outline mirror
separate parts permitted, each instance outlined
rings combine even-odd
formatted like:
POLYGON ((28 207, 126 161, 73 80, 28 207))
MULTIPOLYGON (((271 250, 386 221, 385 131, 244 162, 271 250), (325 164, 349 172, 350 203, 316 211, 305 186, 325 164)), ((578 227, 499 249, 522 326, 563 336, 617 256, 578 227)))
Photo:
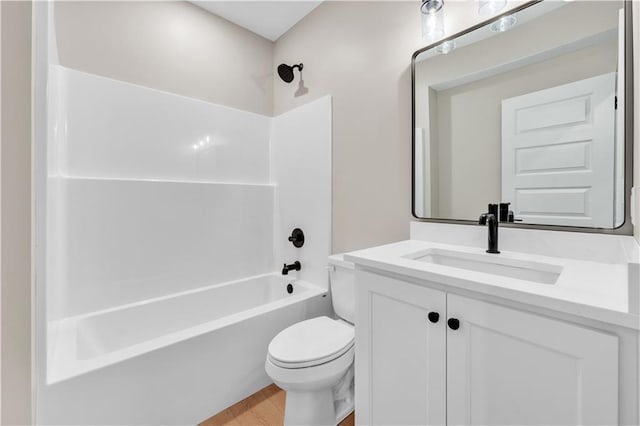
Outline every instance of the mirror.
POLYGON ((413 90, 413 213, 417 218, 450 221, 478 221, 479 215, 486 212, 488 203, 509 202, 515 223, 569 227, 615 229, 627 222, 626 199, 631 180, 625 177, 625 139, 625 114, 630 112, 631 93, 625 91, 626 44, 625 4, 621 1, 584 1, 576 2, 542 1, 525 7, 415 53, 412 62, 413 90))

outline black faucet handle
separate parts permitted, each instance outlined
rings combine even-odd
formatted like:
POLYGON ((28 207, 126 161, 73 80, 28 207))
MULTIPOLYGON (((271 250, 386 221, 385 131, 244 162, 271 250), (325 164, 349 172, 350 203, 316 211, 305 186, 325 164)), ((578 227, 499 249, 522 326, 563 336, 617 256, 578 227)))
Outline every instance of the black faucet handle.
POLYGON ((497 218, 495 219, 499 218, 499 205, 497 204, 488 204, 488 214, 492 214, 497 218))
POLYGON ((295 247, 299 248, 303 246, 305 241, 305 239, 304 232, 299 228, 295 228, 292 232, 291 236, 289 238, 288 236, 288 241, 292 243, 295 247))
POLYGON ((509 220, 509 215, 510 211, 509 208, 510 202, 505 202, 507 203, 500 203, 499 206, 499 221, 502 222, 508 222, 509 220))
POLYGON ((487 221, 487 218, 488 214, 486 213, 482 214, 481 214, 478 221, 479 225, 486 225, 487 221))

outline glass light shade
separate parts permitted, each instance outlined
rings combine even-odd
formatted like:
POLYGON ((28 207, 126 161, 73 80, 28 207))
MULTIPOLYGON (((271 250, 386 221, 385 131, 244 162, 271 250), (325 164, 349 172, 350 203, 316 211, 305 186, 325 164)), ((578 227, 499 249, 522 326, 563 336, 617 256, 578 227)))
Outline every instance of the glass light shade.
POLYGON ((509 15, 501 18, 494 22, 490 26, 490 30, 493 32, 504 32, 508 30, 514 26, 517 22, 517 17, 513 15, 509 15))
POLYGON ((422 37, 425 42, 433 42, 438 40, 444 37, 444 25, 443 12, 441 11, 436 13, 430 14, 421 14, 422 22, 422 37))
POLYGON ((438 12, 438 11, 442 9, 444 2, 444 0, 422 0, 421 8, 421 12, 424 14, 434 14, 438 12))
POLYGON ((456 44, 455 40, 449 40, 444 42, 436 47, 436 51, 442 54, 447 54, 454 50, 456 48, 456 44))
POLYGON ((487 16, 495 14, 503 9, 506 5, 507 1, 505 0, 478 0, 478 14, 482 16, 487 16))

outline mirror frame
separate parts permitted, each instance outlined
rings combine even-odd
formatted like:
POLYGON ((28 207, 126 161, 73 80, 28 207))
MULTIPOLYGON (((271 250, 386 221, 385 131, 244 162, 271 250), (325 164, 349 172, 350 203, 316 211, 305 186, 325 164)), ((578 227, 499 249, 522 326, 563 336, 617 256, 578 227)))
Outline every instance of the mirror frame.
MULTIPOLYGON (((518 223, 501 223, 501 226, 516 228, 534 229, 624 235, 633 235, 633 227, 630 214, 631 204, 631 189, 633 185, 633 140, 634 136, 633 61, 633 37, 632 0, 623 0, 625 28, 625 121, 624 125, 625 141, 625 197, 624 220, 622 224, 615 228, 598 228, 555 225, 545 225, 518 223)), ((488 25, 504 16, 513 14, 544 1, 545 0, 533 0, 498 15, 420 49, 413 53, 411 60, 411 137, 411 184, 411 212, 416 221, 452 224, 478 225, 477 221, 461 219, 437 218, 423 218, 416 216, 415 211, 415 62, 418 55, 423 52, 434 48, 446 41, 456 39, 466 34, 488 25)), ((487 202, 500 202, 500 200, 487 200, 487 202)))

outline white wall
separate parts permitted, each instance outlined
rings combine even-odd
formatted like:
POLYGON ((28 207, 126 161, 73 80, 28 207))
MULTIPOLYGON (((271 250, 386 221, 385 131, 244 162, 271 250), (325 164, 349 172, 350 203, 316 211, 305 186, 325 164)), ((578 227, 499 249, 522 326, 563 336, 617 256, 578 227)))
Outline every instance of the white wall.
POLYGON ((2 1, 0 5, 1 11, 0 33, 1 75, 1 103, 0 130, 1 148, 0 203, 2 211, 0 224, 1 316, 0 320, 1 332, 1 413, 0 424, 30 424, 31 417, 31 214, 31 2, 2 1))
POLYGON ((115 1, 57 1, 54 6, 59 63, 64 66, 137 84, 266 115, 272 115, 273 63, 273 43, 249 31, 205 11, 191 3, 180 1, 115 1))

